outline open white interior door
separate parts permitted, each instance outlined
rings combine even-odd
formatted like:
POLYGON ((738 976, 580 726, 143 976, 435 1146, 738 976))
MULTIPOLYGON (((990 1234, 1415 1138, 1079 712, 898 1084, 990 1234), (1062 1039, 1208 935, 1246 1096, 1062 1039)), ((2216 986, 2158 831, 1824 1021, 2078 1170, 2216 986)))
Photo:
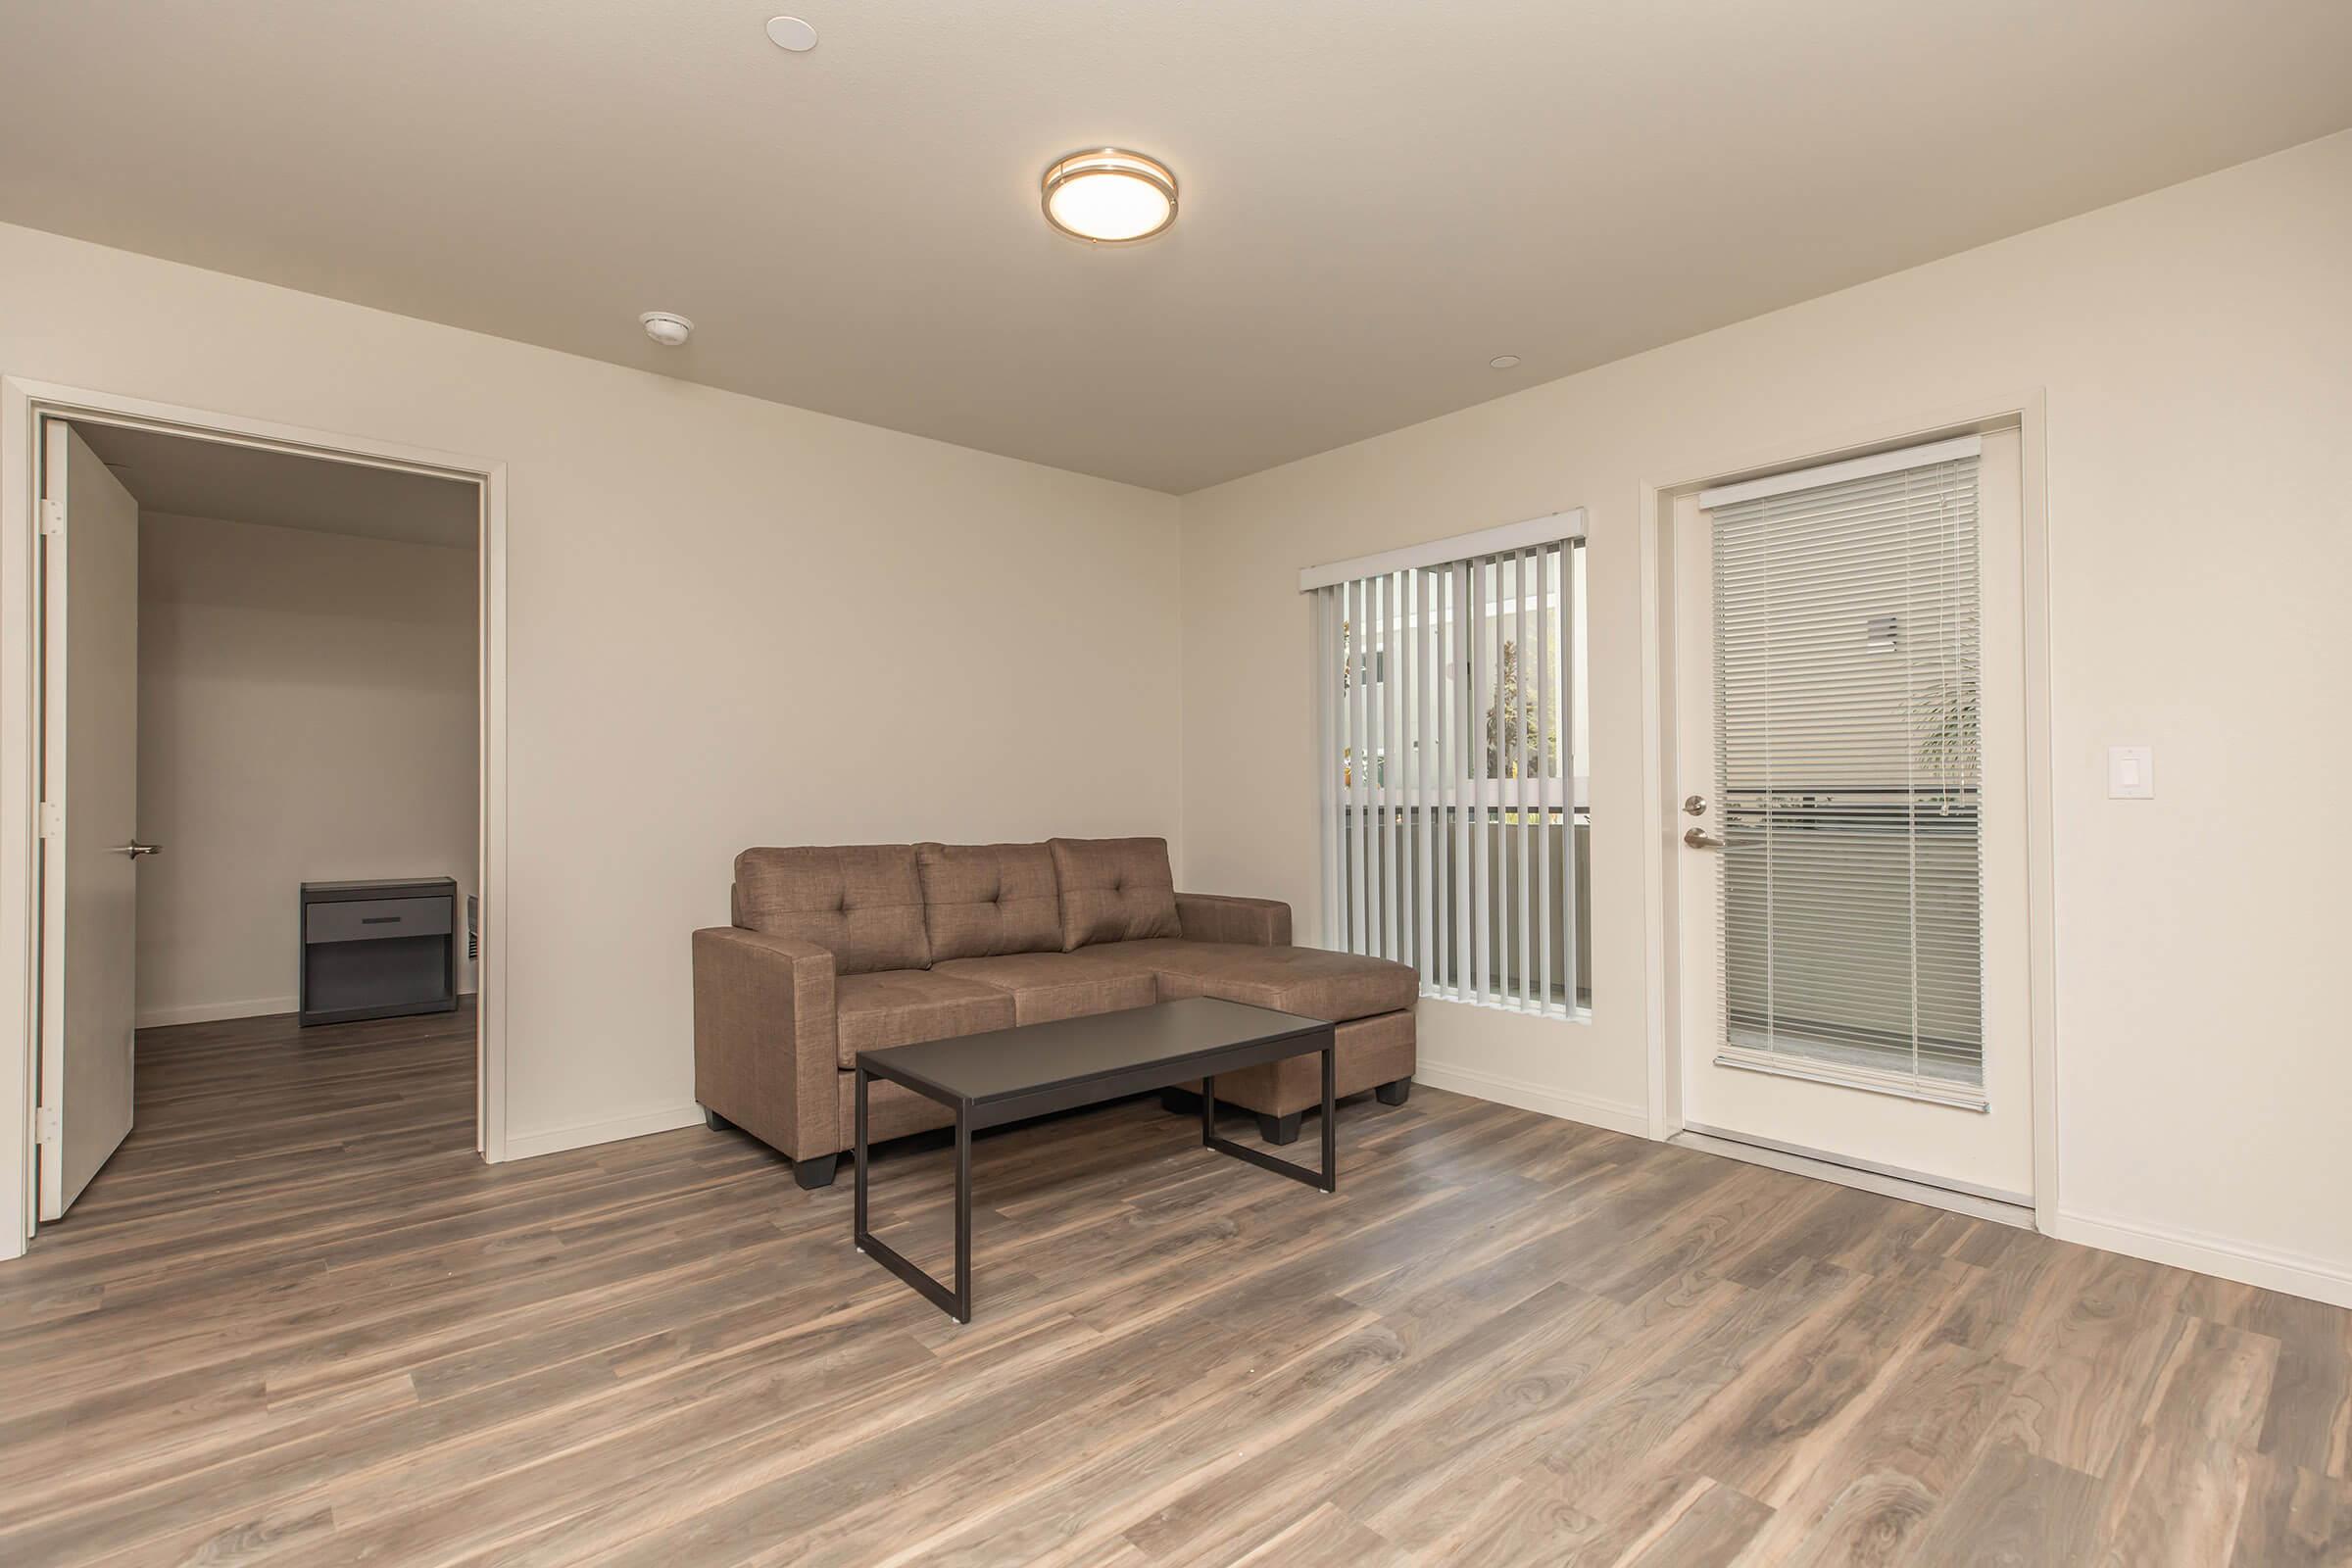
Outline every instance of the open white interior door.
POLYGON ((63 420, 45 420, 42 504, 44 736, 41 787, 41 1057, 38 1109, 39 1217, 58 1219, 123 1140, 132 1125, 136 865, 151 849, 136 842, 138 514, 136 502, 82 439, 63 420))

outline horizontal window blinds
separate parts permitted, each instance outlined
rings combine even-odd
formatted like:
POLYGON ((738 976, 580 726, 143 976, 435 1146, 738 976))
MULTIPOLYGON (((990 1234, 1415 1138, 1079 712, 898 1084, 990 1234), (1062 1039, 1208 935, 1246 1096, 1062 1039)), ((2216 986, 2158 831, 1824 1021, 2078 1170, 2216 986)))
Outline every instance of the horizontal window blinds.
POLYGON ((1717 784, 1722 834, 1720 1057, 1727 1064, 1776 1068, 1961 1104, 1984 1104, 1978 465, 1970 453, 1810 488, 1784 489, 1713 506, 1717 784))
POLYGON ((1324 944, 1414 964, 1426 995, 1563 1014, 1582 1006, 1586 952, 1584 906, 1587 820, 1576 736, 1582 731, 1583 641, 1581 544, 1563 537, 1434 565, 1412 565, 1326 584, 1315 590, 1324 944))

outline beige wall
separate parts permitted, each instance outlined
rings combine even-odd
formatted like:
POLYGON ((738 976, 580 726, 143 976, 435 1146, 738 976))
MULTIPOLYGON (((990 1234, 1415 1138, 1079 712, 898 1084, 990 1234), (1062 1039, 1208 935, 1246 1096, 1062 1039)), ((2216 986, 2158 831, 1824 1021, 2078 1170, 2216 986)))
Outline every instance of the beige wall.
MULTIPOLYGON (((478 828, 477 564, 471 550, 142 512, 140 531, 140 831, 167 852, 141 864, 138 891, 138 1021, 143 1025, 285 1012, 297 1005, 300 940, 295 890, 307 879, 454 876, 462 898, 474 890, 478 828)), ((461 946, 461 991, 475 989, 461 946)))
POLYGON ((1642 624, 1640 489, 1826 449, 1867 430, 1914 428, 1967 403, 2046 390, 2057 904, 2058 1201, 2071 1234, 2157 1255, 2229 1254, 2247 1273, 2352 1299, 2352 1219, 2341 1127, 2352 1085, 2339 969, 2352 945, 2342 835, 2321 799, 2352 763, 2341 691, 2352 662, 2352 132, 1396 433, 1190 496, 1185 500, 1185 882, 1288 897, 1315 931, 1307 603, 1296 593, 1296 568, 1580 505, 1590 509, 1595 1005, 1589 1027, 1427 1003, 1423 1059, 1485 1080, 1488 1091, 1620 1124, 1645 1118, 1642 624), (2156 800, 2107 801, 2103 749, 2131 742, 2156 748, 2156 800))
MULTIPOLYGON (((510 487, 508 1141, 520 1153, 691 1120, 689 931, 726 920, 730 857, 747 844, 1177 832, 1178 807, 1168 717, 1178 702, 1176 503, 1168 497, 14 226, 0 227, 0 373, 504 460, 510 487)), ((612 330, 634 333, 636 301, 615 301, 612 330)))

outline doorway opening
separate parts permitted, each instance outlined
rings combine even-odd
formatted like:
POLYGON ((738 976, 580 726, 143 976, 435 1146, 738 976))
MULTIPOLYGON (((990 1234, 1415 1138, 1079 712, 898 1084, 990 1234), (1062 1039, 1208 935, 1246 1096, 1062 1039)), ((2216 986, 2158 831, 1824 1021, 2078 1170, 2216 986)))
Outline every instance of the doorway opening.
POLYGON ((27 1041, 21 1133, 24 1223, 9 1255, 41 1224, 61 1219, 152 1111, 155 1139, 216 1138, 229 1152, 247 1125, 296 1126, 331 1146, 338 1109, 369 1104, 368 1137, 446 1142, 495 1159, 503 1155, 503 1037, 498 932, 503 787, 503 471, 498 465, 9 382, 10 543, 25 546, 7 651, 22 662, 29 701, 5 728, 22 753, 28 832, 6 848, 7 918, 24 920, 24 971, 0 973, 0 992, 21 987, 27 1041))

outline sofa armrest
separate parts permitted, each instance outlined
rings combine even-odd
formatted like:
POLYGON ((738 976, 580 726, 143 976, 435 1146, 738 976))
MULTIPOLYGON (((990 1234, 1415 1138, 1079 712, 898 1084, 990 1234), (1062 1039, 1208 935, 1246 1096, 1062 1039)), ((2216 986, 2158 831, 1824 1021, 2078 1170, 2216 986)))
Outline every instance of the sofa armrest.
POLYGON ((1289 946, 1292 942, 1292 913, 1287 902, 1223 896, 1177 893, 1176 900, 1181 935, 1185 940, 1267 946, 1289 946))
POLYGON ((834 957, 829 950, 808 942, 733 927, 714 927, 693 933, 695 1098, 706 1106, 797 1160, 840 1152, 834 957))

